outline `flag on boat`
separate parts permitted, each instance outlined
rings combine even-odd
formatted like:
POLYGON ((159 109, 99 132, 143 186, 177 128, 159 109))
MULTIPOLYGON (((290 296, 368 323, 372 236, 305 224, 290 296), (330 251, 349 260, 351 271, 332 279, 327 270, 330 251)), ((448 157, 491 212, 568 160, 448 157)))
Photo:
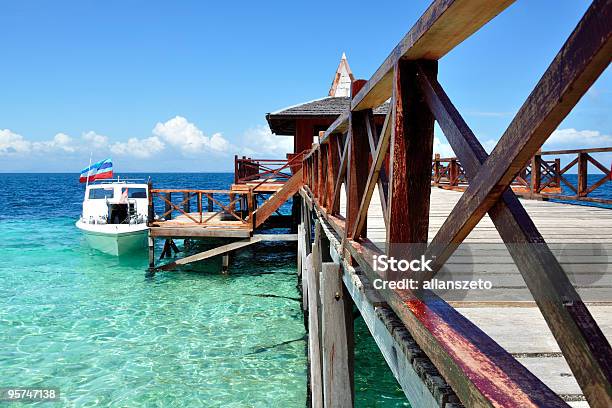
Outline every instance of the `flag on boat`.
POLYGON ((108 159, 97 162, 82 170, 80 175, 79 182, 83 183, 86 182, 91 182, 98 179, 107 179, 113 177, 113 170, 112 159, 108 159))

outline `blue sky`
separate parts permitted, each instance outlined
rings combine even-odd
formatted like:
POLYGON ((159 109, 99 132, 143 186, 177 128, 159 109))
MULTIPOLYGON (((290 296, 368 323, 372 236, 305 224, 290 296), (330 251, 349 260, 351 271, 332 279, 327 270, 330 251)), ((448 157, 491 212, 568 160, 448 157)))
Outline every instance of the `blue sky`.
MULTIPOLYGON (((397 2, 391 9, 358 2, 262 2, 140 1, 57 1, 7 1, 0 3, 0 53, 0 171, 77 171, 88 163, 90 150, 94 150, 94 160, 112 156, 118 171, 214 171, 233 170, 233 153, 248 153, 254 156, 281 157, 290 144, 289 139, 269 135, 264 113, 326 95, 342 52, 346 52, 354 75, 367 80, 426 8, 430 1, 397 2)), ((485 146, 493 146, 589 5, 588 1, 577 0, 517 2, 441 60, 439 79, 454 103, 485 146)), ((556 132, 547 147, 556 148, 612 146, 612 79, 608 69, 556 132)), ((439 130, 437 148, 444 155, 450 152, 439 130)))

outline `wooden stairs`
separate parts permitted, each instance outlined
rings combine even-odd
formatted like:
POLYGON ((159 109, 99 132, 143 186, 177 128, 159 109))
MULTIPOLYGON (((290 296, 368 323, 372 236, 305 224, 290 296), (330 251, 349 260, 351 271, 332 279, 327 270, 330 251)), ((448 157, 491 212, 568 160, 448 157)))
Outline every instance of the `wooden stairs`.
POLYGON ((302 169, 300 169, 288 180, 284 184, 281 189, 276 192, 265 201, 262 206, 256 209, 253 214, 254 221, 253 225, 253 229, 260 227, 264 222, 290 198, 294 196, 303 185, 302 169))

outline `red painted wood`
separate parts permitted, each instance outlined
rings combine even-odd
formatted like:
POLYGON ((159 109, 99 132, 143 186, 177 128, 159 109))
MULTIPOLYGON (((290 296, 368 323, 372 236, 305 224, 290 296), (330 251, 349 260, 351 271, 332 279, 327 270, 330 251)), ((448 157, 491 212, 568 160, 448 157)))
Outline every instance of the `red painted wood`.
MULTIPOLYGON (((370 152, 366 124, 368 114, 367 110, 358 112, 352 112, 349 116, 349 139, 350 139, 347 175, 347 204, 346 231, 348 237, 351 237, 359 209, 360 204, 365 190, 365 183, 368 177, 370 152)), ((366 82, 365 80, 357 80, 352 83, 351 89, 352 95, 356 94, 366 82)), ((364 231, 367 231, 367 227, 364 227, 364 231)))
MULTIPOLYGON (((398 257, 415 256, 403 252, 407 247, 393 244, 407 244, 426 243, 428 235, 430 186, 431 182, 431 160, 433 153, 433 140, 434 118, 424 100, 422 92, 416 81, 417 73, 417 63, 410 61, 400 61, 395 66, 394 73, 392 107, 392 132, 390 151, 391 165, 388 210, 387 246, 389 254, 398 257)), ((437 61, 424 61, 423 64, 431 75, 435 76, 437 72, 437 61)))

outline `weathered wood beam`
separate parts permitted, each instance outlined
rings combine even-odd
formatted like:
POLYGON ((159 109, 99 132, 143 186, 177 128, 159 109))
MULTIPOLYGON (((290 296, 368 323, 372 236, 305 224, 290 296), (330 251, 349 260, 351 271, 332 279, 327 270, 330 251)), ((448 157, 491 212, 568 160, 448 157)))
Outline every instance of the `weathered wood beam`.
POLYGON ((228 244, 215 248, 174 261, 157 268, 157 270, 161 270, 166 271, 174 269, 178 266, 200 261, 228 253, 228 252, 258 243, 262 240, 260 237, 255 237, 228 244))
POLYGON ((321 323, 319 319, 320 310, 319 309, 319 272, 314 264, 313 257, 313 252, 306 257, 307 273, 307 281, 309 297, 308 298, 308 335, 309 339, 308 344, 308 348, 310 369, 309 373, 310 377, 311 406, 314 408, 323 408, 323 389, 321 348, 320 327, 321 323))
POLYGON ((338 144, 335 140, 331 140, 328 144, 327 153, 327 173, 325 182, 326 184, 326 199, 324 205, 327 210, 330 211, 332 210, 332 206, 334 194, 335 184, 336 177, 338 177, 340 168, 340 159, 338 153, 338 144))
MULTIPOLYGON (((350 114, 349 121, 349 130, 351 142, 349 148, 349 157, 347 173, 347 184, 346 188, 347 194, 346 224, 347 224, 346 232, 349 238, 353 238, 354 227, 356 223, 360 205, 365 191, 365 185, 363 181, 368 177, 368 165, 370 153, 367 144, 367 136, 366 123, 368 111, 363 112, 354 112, 350 114)), ((364 225, 366 222, 367 217, 363 217, 364 225)), ((363 227, 363 233, 367 228, 363 227)))
MULTIPOLYGON (((418 66, 415 61, 402 61, 397 63, 394 69, 394 78, 392 116, 392 130, 390 151, 391 163, 389 196, 388 201, 389 208, 386 241, 389 255, 394 256, 394 251, 404 249, 410 243, 412 251, 418 249, 412 244, 427 243, 429 220, 429 201, 431 189, 431 159, 433 155, 433 142, 434 118, 423 98, 422 92, 417 82, 417 72, 418 66)), ((423 61, 419 64, 432 76, 437 76, 437 61, 423 61)), ((416 253, 407 258, 414 257, 416 253)))
POLYGON ((286 182, 281 189, 276 192, 270 197, 259 207, 254 211, 252 216, 253 226, 254 229, 259 227, 282 205, 290 198, 297 193, 299 189, 303 184, 302 169, 300 169, 286 182))
POLYGON ((326 143, 331 135, 337 133, 344 133, 347 131, 348 127, 349 112, 347 111, 339 115, 338 117, 326 130, 320 142, 322 143, 326 143))
MULTIPOLYGON (((514 260, 553 334, 584 393, 594 407, 612 405, 610 398, 610 364, 612 364, 612 349, 552 252, 547 246, 537 228, 517 198, 511 190, 507 190, 489 212, 491 218, 514 260)), ((419 82, 430 108, 454 151, 462 162, 467 176, 470 180, 478 174, 489 156, 476 137, 465 122, 435 78, 421 72, 419 82)), ((434 270, 442 266, 436 258, 434 270)), ((423 277, 430 280, 433 274, 423 277)))
POLYGON ((334 191, 331 202, 330 207, 331 214, 335 214, 339 213, 340 207, 340 202, 341 186, 344 181, 348 165, 349 147, 351 142, 349 133, 346 139, 343 150, 342 155, 340 162, 340 166, 338 174, 335 180, 335 184, 334 191))
POLYGON ((476 176, 472 178, 468 187, 434 238, 432 243, 437 249, 436 258, 443 262, 452 254, 454 246, 465 238, 507 189, 525 164, 536 152, 608 65, 612 54, 612 24, 612 4, 607 0, 595 0, 589 8, 513 120, 495 148, 476 176))
MULTIPOLYGON (((380 138, 387 132, 391 131, 390 125, 391 119, 391 110, 389 110, 386 115, 380 135, 377 134, 376 127, 373 114, 369 114, 366 123, 371 156, 373 162, 376 153, 376 149, 380 138)), ((385 223, 387 223, 387 215, 388 179, 387 172, 384 166, 380 170, 378 175, 377 184, 379 192, 379 196, 385 223)), ((384 164, 385 155, 382 159, 384 164)), ((383 152, 386 156, 387 151, 383 152)))
POLYGON ((352 309, 349 313, 348 305, 352 304, 351 298, 344 289, 341 277, 340 265, 333 263, 323 263, 321 278, 322 328, 322 344, 324 403, 325 407, 353 407, 352 360, 350 345, 352 338, 353 320, 352 309))
POLYGON ((515 0, 436 0, 428 8, 405 36, 396 46, 364 87, 354 98, 351 105, 352 111, 374 108, 380 105, 391 96, 393 79, 393 68, 400 59, 416 60, 421 59, 435 60, 439 59, 483 26, 510 5, 515 0))
POLYGON ((328 156, 329 144, 320 145, 319 161, 320 169, 320 201, 323 206, 326 207, 327 197, 328 184, 327 179, 328 171, 327 167, 328 163, 328 156))
POLYGON ((359 239, 366 225, 367 212, 376 184, 380 181, 379 176, 382 172, 385 158, 389 148, 389 144, 391 137, 391 127, 388 118, 392 115, 388 114, 382 131, 382 135, 378 140, 372 158, 372 162, 366 183, 364 194, 360 203, 353 231, 351 235, 354 239, 359 239))

